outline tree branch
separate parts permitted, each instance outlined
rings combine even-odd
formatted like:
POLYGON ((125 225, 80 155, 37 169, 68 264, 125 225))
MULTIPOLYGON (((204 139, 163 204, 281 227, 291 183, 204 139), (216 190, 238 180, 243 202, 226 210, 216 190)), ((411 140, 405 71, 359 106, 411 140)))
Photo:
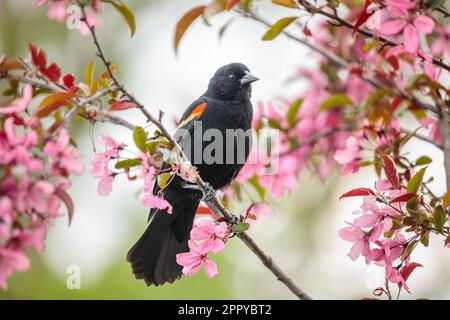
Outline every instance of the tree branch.
POLYGON ((440 128, 443 141, 443 150, 444 162, 444 166, 446 177, 446 189, 447 191, 450 187, 450 136, 449 117, 448 110, 449 109, 445 108, 442 110, 442 115, 440 119, 440 128))
POLYGON ((443 145, 436 142, 420 134, 415 131, 411 131, 407 129, 402 128, 401 131, 406 134, 410 135, 418 139, 431 144, 438 148, 442 150, 443 149, 443 145))
MULTIPOLYGON (((87 22, 84 5, 78 0, 76 0, 82 11, 82 20, 89 29, 95 45, 97 49, 97 54, 104 64, 112 80, 122 93, 125 96, 141 111, 148 121, 154 124, 164 137, 168 139, 174 146, 175 151, 178 153, 183 161, 189 161, 187 157, 178 143, 167 130, 163 124, 156 118, 152 116, 140 102, 122 86, 113 73, 108 60, 97 38, 94 26, 92 26, 87 22)), ((294 294, 301 299, 310 299, 312 298, 291 280, 280 268, 254 241, 247 233, 241 233, 237 235, 244 243, 281 282, 294 294)), ((216 196, 211 200, 206 202, 209 208, 214 211, 218 216, 222 215, 227 221, 231 220, 233 216, 219 201, 216 196)), ((196 183, 204 193, 208 193, 208 186, 202 178, 198 176, 196 183)))
POLYGON ((352 131, 356 129, 354 126, 346 125, 343 126, 330 128, 329 128, 322 131, 318 133, 306 138, 293 148, 279 155, 281 157, 289 155, 303 147, 307 145, 309 145, 313 144, 317 142, 321 139, 325 137, 327 137, 337 132, 348 131, 352 131))

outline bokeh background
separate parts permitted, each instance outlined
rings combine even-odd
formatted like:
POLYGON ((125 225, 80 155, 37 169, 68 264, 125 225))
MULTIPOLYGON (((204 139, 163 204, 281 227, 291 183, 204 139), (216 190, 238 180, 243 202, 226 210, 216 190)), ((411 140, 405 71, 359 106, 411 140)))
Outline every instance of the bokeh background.
MULTIPOLYGON (((44 254, 32 254, 32 268, 27 272, 14 274, 9 280, 9 291, 0 291, 0 299, 290 299, 294 298, 239 240, 230 240, 224 253, 214 258, 219 268, 219 275, 210 281, 202 272, 194 277, 184 277, 175 284, 149 288, 141 281, 135 280, 125 259, 126 252, 146 227, 147 210, 141 206, 138 197, 140 184, 116 179, 113 194, 105 198, 97 195, 97 183, 89 175, 89 159, 93 152, 92 139, 102 133, 110 133, 119 140, 131 142, 130 132, 107 124, 96 125, 92 128, 80 120, 70 127, 82 152, 86 169, 83 175, 74 179, 71 194, 76 204, 74 221, 69 229, 65 218, 58 219, 49 227, 44 254), (81 271, 81 290, 69 290, 66 285, 68 266, 79 266, 81 271)), ((202 0, 125 1, 136 14, 137 34, 130 40, 127 28, 119 15, 108 7, 102 15, 103 27, 97 32, 110 59, 120 66, 119 76, 131 91, 154 113, 163 110, 168 124, 205 90, 209 78, 218 67, 231 62, 244 62, 261 80, 253 86, 253 104, 297 94, 305 88, 307 78, 290 84, 286 80, 300 68, 314 68, 317 58, 304 48, 282 36, 271 42, 259 41, 266 27, 247 20, 237 20, 219 41, 218 30, 228 19, 223 16, 213 17, 211 28, 198 20, 184 37, 177 57, 172 48, 174 29, 177 21, 190 7, 206 3, 202 0)), ((338 238, 338 231, 360 203, 360 199, 338 201, 339 195, 351 188, 372 185, 374 173, 368 169, 352 176, 340 177, 336 172, 324 183, 306 171, 301 177, 298 190, 273 203, 277 211, 274 216, 259 223, 251 233, 255 240, 302 288, 315 298, 328 299, 358 299, 371 295, 372 290, 383 282, 383 269, 366 266, 362 260, 353 263, 346 255, 350 245, 338 238)), ((0 0, 0 53, 11 57, 27 55, 28 41, 46 49, 50 60, 58 63, 65 72, 72 72, 81 78, 85 66, 96 57, 90 38, 46 18, 46 9, 32 10, 30 0, 0 0)), ((429 249, 417 249, 414 259, 426 266, 414 272, 409 282, 413 294, 401 294, 404 299, 429 298, 450 300, 450 251, 432 237, 429 249)), ((434 176, 433 191, 438 194, 444 194, 444 185, 441 153, 433 147, 415 140, 408 147, 409 156, 414 159, 425 153, 434 160, 427 174, 434 176)), ((283 8, 278 9, 263 2, 259 12, 273 21, 287 13, 283 8)), ((145 124, 138 111, 124 111, 124 117, 136 124, 145 124)), ((237 203, 234 208, 237 213, 245 207, 245 203, 237 203)), ((406 118, 405 123, 413 129, 417 124, 406 118)))

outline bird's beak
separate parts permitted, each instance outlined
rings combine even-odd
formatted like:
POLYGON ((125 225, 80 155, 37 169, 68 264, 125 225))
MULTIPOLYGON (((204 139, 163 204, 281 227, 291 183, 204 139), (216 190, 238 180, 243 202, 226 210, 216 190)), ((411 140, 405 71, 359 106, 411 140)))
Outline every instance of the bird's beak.
POLYGON ((240 81, 241 85, 242 86, 248 84, 249 84, 258 80, 260 79, 256 77, 250 73, 248 73, 243 77, 242 77, 240 81))

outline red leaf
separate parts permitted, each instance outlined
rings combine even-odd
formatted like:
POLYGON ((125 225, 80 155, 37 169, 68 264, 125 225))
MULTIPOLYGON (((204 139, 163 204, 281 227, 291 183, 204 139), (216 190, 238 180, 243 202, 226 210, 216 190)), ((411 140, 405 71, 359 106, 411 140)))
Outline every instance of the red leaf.
POLYGON ((65 191, 61 190, 58 189, 55 193, 64 203, 66 207, 68 212, 68 216, 69 226, 70 226, 72 221, 74 210, 74 206, 73 202, 71 198, 65 191))
MULTIPOLYGON (((420 264, 415 262, 413 262, 404 266, 401 271, 401 275, 405 282, 407 281, 407 280, 415 269, 418 267, 424 267, 420 264)), ((403 285, 400 281, 398 284, 398 285, 400 289, 403 285)), ((405 289, 407 289, 406 287, 405 285, 405 289)), ((409 292, 408 289, 407 291, 409 292)))
POLYGON ((394 160, 389 156, 385 154, 382 158, 382 162, 385 173, 388 180, 391 184, 395 190, 401 189, 400 188, 400 183, 397 171, 394 160))
POLYGON ((42 74, 47 77, 50 81, 55 83, 59 82, 59 80, 61 76, 61 71, 59 67, 54 63, 52 63, 49 67, 41 70, 42 74))
POLYGON ((70 74, 66 74, 63 78, 63 82, 66 87, 67 88, 69 89, 73 87, 74 85, 75 78, 74 75, 70 74))
POLYGON ((69 105, 70 103, 69 101, 65 100, 61 100, 50 104, 48 104, 36 110, 36 111, 34 114, 36 117, 41 118, 47 117, 49 114, 63 106, 69 105))
POLYGON ((312 33, 309 28, 305 25, 303 29, 303 33, 307 36, 312 36, 312 33))
POLYGON ((360 196, 371 196, 369 195, 375 196, 375 192, 368 188, 356 188, 358 189, 354 189, 344 194, 340 197, 340 199, 349 197, 360 196))
POLYGON ((387 58, 387 60, 395 70, 398 70, 400 67, 399 62, 397 58, 393 56, 391 56, 387 58))
POLYGON ((401 97, 395 97, 392 102, 392 107, 393 111, 396 111, 398 107, 401 103, 403 100, 403 98, 401 97))
POLYGON ((415 197, 416 197, 416 194, 412 193, 406 193, 406 194, 399 196, 391 200, 390 203, 406 202, 415 197))
POLYGON ((216 217, 216 214, 208 207, 204 207, 202 206, 197 208, 196 214, 201 215, 210 215, 214 217, 216 217))
POLYGON ((448 235, 444 243, 444 246, 448 246, 446 245, 450 244, 450 235, 448 235))
POLYGON ((125 101, 117 101, 113 103, 110 108, 109 111, 118 111, 134 108, 137 106, 134 103, 125 101))
POLYGON ((358 30, 361 25, 366 22, 369 17, 373 14, 373 12, 369 13, 367 11, 368 6, 371 4, 371 0, 365 0, 364 7, 355 24, 353 27, 353 34, 355 34, 358 30))
POLYGON ((228 0, 227 5, 227 9, 230 10, 242 0, 228 0))
POLYGON ((40 69, 45 69, 47 63, 45 51, 41 50, 38 50, 34 45, 30 43, 29 46, 29 50, 31 54, 32 62, 34 65, 40 69))

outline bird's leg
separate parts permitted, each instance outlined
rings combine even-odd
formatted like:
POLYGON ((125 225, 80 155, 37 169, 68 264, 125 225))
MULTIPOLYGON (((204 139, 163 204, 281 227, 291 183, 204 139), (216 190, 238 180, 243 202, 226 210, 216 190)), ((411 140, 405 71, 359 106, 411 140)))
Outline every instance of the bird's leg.
POLYGON ((182 184, 182 188, 186 189, 197 190, 202 192, 203 194, 201 201, 207 202, 213 199, 215 195, 215 191, 214 189, 209 183, 205 182, 205 187, 206 191, 203 190, 200 186, 196 184, 186 183, 182 184))
POLYGON ((226 221, 228 225, 233 226, 238 224, 242 222, 240 217, 236 215, 232 214, 231 215, 230 219, 229 219, 226 221))

